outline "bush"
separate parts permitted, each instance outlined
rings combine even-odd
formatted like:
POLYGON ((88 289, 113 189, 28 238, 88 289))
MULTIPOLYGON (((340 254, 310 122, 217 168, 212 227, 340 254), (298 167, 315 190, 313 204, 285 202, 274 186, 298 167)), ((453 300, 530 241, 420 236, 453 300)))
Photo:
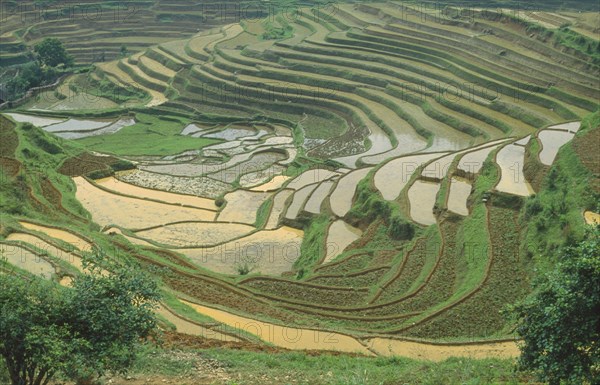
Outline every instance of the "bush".
POLYGON ((111 164, 110 166, 112 170, 116 172, 119 171, 135 169, 136 168, 134 164, 126 160, 119 160, 116 162, 111 164))
POLYGON ((25 277, 0 274, 0 355, 4 358, 12 385, 39 385, 48 383, 51 379, 70 379, 80 384, 89 383, 97 376, 109 371, 124 372, 134 361, 140 339, 148 337, 156 326, 155 305, 160 298, 157 284, 145 276, 136 266, 105 261, 102 256, 96 255, 93 260, 105 262, 103 268, 89 265, 85 259, 86 273, 78 276, 73 280, 72 288, 63 288, 56 283, 33 278, 29 282, 25 277))
POLYGON ((96 179, 100 179, 108 177, 114 175, 114 173, 112 169, 108 168, 106 169, 93 171, 88 174, 87 175, 88 178, 96 180, 96 179))
POLYGON ((406 221, 399 216, 393 216, 390 220, 388 235, 392 238, 396 240, 409 240, 413 238, 415 231, 414 226, 410 223, 406 221))

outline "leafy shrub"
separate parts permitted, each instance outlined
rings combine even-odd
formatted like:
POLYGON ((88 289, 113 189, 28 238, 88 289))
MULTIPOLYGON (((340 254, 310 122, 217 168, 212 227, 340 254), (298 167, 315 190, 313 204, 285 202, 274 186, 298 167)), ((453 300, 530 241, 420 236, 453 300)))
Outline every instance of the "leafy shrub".
POLYGON ((116 162, 111 164, 110 166, 114 172, 119 171, 135 169, 135 165, 132 163, 126 160, 119 160, 116 162))
POLYGON ((414 226, 410 223, 406 221, 399 216, 395 216, 390 219, 389 229, 388 233, 390 237, 396 240, 409 240, 413 238, 415 231, 414 226))
POLYGON ((106 169, 93 171, 86 175, 88 177, 95 180, 96 179, 100 179, 108 177, 114 175, 114 173, 112 169, 108 168, 106 169))

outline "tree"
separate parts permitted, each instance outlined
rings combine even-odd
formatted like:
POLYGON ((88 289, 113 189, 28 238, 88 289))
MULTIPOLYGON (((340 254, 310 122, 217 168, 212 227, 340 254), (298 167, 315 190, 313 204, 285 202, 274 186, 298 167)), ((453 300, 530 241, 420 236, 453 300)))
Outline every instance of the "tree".
POLYGON ((154 309, 159 298, 158 286, 138 269, 127 264, 118 265, 114 262, 109 264, 110 274, 94 265, 88 265, 86 273, 74 278, 71 288, 61 287, 57 284, 36 278, 30 281, 20 276, 0 274, 0 354, 5 360, 12 385, 45 385, 52 379, 62 378, 74 380, 81 384, 89 383, 95 376, 101 375, 107 371, 124 372, 134 361, 140 339, 149 336, 156 327, 154 309))
POLYGON ((56 38, 46 38, 42 41, 34 46, 34 50, 38 55, 39 61, 44 65, 51 67, 55 67, 63 63, 67 67, 73 65, 73 60, 72 56, 68 54, 61 41, 56 38))
POLYGON ((570 384, 597 383, 600 375, 600 234, 599 226, 589 230, 585 239, 575 246, 567 248, 556 269, 539 284, 535 294, 523 303, 516 306, 514 310, 519 320, 516 332, 524 339, 521 349, 520 364, 522 368, 535 371, 541 379, 552 384, 559 384, 562 380, 570 384))

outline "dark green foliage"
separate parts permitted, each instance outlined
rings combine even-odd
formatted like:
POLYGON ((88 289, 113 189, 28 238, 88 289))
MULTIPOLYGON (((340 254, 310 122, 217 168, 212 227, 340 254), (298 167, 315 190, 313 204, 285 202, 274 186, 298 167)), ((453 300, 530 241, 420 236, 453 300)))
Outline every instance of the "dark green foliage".
POLYGON ((117 171, 130 170, 135 168, 134 164, 126 160, 119 160, 109 166, 114 170, 112 171, 117 171))
POLYGON ((38 59, 44 66, 55 67, 62 64, 66 67, 73 66, 73 57, 67 53, 65 48, 60 40, 56 38, 45 38, 43 41, 35 45, 34 50, 38 55, 38 59))
POLYGON ((108 168, 106 169, 93 171, 86 175, 91 179, 100 179, 108 177, 114 175, 114 171, 112 169, 108 168))
POLYGON ((57 78, 58 74, 57 69, 50 67, 43 68, 36 62, 30 62, 16 68, 16 71, 13 76, 7 79, 6 84, 7 95, 9 100, 15 100, 21 98, 31 88, 40 86, 44 84, 50 84, 57 78))
POLYGON ((390 220, 389 230, 389 234, 393 239, 400 240, 409 240, 413 238, 415 231, 413 225, 405 220, 399 216, 393 216, 390 220))
POLYGON ((149 335, 157 325, 153 310, 159 298, 158 286, 134 266, 126 264, 120 265, 106 261, 101 256, 96 256, 112 274, 106 274, 96 265, 87 265, 88 272, 75 278, 72 288, 64 288, 55 283, 34 279, 27 281, 24 277, 0 274, 0 353, 6 362, 12 385, 42 385, 52 378, 61 378, 86 382, 107 371, 122 372, 132 365, 136 356, 136 348, 140 339, 149 335))
POLYGON ((515 308, 515 313, 519 319, 517 330, 524 341, 520 363, 523 368, 536 371, 542 381, 547 381, 551 384, 559 384, 561 380, 569 384, 580 384, 586 381, 593 383, 600 377, 600 293, 600 232, 597 226, 593 229, 589 229, 585 239, 574 247, 566 248, 556 269, 545 277, 538 285, 536 294, 515 308))

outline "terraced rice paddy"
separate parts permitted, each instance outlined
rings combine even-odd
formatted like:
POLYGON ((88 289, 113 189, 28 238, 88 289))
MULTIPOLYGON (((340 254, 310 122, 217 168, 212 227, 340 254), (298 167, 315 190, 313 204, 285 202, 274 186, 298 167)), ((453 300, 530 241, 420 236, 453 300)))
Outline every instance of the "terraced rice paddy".
POLYGON ((439 158, 445 154, 434 153, 430 154, 426 154, 403 157, 398 158, 388 162, 376 171, 374 178, 374 182, 375 186, 386 200, 395 200, 410 180, 419 167, 434 159, 439 158))
POLYGON ((508 144, 499 150, 496 155, 496 162, 500 168, 501 172, 501 178, 495 189, 499 191, 506 192, 511 194, 523 196, 528 196, 532 194, 533 190, 525 178, 523 172, 525 151, 524 147, 514 144, 508 144))
POLYGON ((51 256, 74 266, 79 270, 83 270, 82 262, 79 256, 55 246, 40 238, 39 237, 24 233, 11 233, 5 240, 12 241, 22 242, 39 250, 43 253, 46 253, 51 256))
POLYGON ((212 246, 230 241, 248 234, 255 229, 251 226, 237 223, 209 222, 192 222, 188 223, 175 223, 146 230, 136 231, 135 235, 141 238, 151 240, 169 247, 199 247, 212 246))
POLYGON ((211 317, 223 323, 256 335, 263 340, 277 346, 295 350, 323 350, 340 351, 352 353, 360 353, 368 355, 373 355, 359 341, 349 336, 333 332, 305 329, 291 328, 259 321, 237 315, 220 310, 184 301, 189 306, 193 308, 200 313, 211 317))
POLYGON ((62 230, 57 228, 45 226, 38 224, 24 221, 20 221, 19 224, 25 228, 31 230, 40 232, 45 234, 52 238, 58 239, 67 243, 79 250, 84 252, 91 251, 93 247, 92 244, 80 237, 68 231, 62 230))
POLYGON ((491 152, 492 152, 499 146, 489 146, 466 154, 462 156, 458 163, 457 168, 467 173, 474 175, 479 173, 485 161, 491 152))
MULTIPOLYGON (((95 129, 83 130, 85 129, 77 130, 70 130, 60 131, 56 132, 56 135, 62 138, 69 139, 79 139, 94 136, 102 135, 113 134, 121 130, 122 128, 134 125, 136 123, 134 119, 128 118, 124 119, 121 119, 111 124, 95 129)), ((55 127, 53 126, 49 126, 48 128, 55 127)))
POLYGON ((0 255, 3 257, 0 259, 20 269, 28 272, 36 276, 40 276, 46 279, 51 279, 55 273, 55 269, 48 261, 31 251, 25 248, 16 245, 0 244, 0 255))
POLYGON ((453 212, 464 216, 468 216, 469 212, 467 205, 467 200, 470 194, 471 194, 472 186, 469 181, 457 178, 452 178, 450 181, 450 186, 447 205, 448 209, 453 212))
POLYGON ((256 214, 259 208, 262 204, 270 195, 266 193, 246 191, 242 190, 238 190, 223 196, 226 203, 225 207, 221 211, 218 216, 218 220, 224 222, 234 222, 252 224, 256 221, 256 214))
POLYGON ((96 187, 81 177, 76 177, 74 181, 77 188, 76 197, 91 214, 94 221, 102 226, 115 225, 133 229, 145 228, 183 220, 194 221, 213 221, 216 215, 213 211, 180 207, 172 205, 168 205, 146 200, 126 197, 107 192, 96 187))
POLYGON ((208 210, 216 210, 217 208, 213 200, 190 195, 176 194, 166 192, 161 190, 157 190, 139 187, 119 180, 113 177, 109 177, 107 178, 99 179, 94 181, 97 185, 114 192, 124 195, 126 195, 137 198, 144 198, 160 202, 164 202, 174 204, 181 205, 208 210))
POLYGON ((436 219, 433 210, 436 199, 440 186, 438 183, 434 183, 417 180, 413 184, 408 191, 408 199, 410 203, 410 217, 416 222, 423 225, 431 225, 436 223, 436 219))
MULTIPOLYGON (((421 8, 405 2, 337 4, 337 12, 318 17, 309 10, 297 14, 281 38, 267 39, 268 25, 263 22, 202 26, 190 20, 203 16, 194 3, 177 12, 189 14, 164 31, 152 16, 164 5, 160 1, 141 14, 140 26, 124 23, 139 34, 136 42, 86 28, 81 35, 97 43, 111 61, 99 63, 87 74, 75 74, 50 93, 67 93, 85 77, 95 91, 118 93, 109 107, 101 105, 60 118, 39 116, 27 108, 71 108, 83 100, 86 92, 76 92, 72 101, 32 100, 8 116, 18 122, 31 122, 72 150, 88 146, 99 152, 99 145, 124 137, 131 141, 117 155, 136 167, 92 182, 92 174, 72 179, 76 192, 60 186, 61 199, 31 189, 35 207, 54 205, 72 211, 60 229, 22 220, 2 245, 9 262, 33 273, 56 274, 54 264, 67 254, 77 268, 79 252, 92 250, 96 237, 130 251, 134 258, 170 271, 161 279, 166 288, 197 312, 283 348, 330 350, 382 356, 400 355, 437 361, 452 357, 515 357, 518 353, 507 324, 499 319, 499 309, 525 293, 526 269, 514 259, 521 249, 517 209, 495 206, 504 193, 525 197, 535 193, 523 174, 530 151, 539 145, 539 161, 547 167, 555 163, 559 149, 579 131, 581 118, 598 107, 597 64, 581 52, 545 40, 517 20, 475 11, 471 19, 426 19, 421 8), (447 344, 404 339, 469 341, 489 337, 482 325, 502 341, 447 344), (482 242, 486 252, 465 256, 470 241, 482 242), (46 251, 56 259, 35 261, 35 248, 46 251), (129 56, 118 53, 126 40, 129 56), (76 247, 74 251, 62 252, 63 243, 76 247), (82 237, 65 229, 81 230, 82 237), (510 275, 511 288, 502 271, 510 275)), ((157 312, 181 332, 226 341, 244 340, 191 321, 164 305, 157 312)), ((14 37, 30 44, 41 39, 42 32, 57 30, 80 63, 93 62, 92 53, 61 26, 52 22, 14 37)), ((555 29, 559 14, 533 12, 530 19, 555 29)), ((19 130, 10 152, 26 165, 27 151, 17 143, 26 135, 19 130)), ((583 220, 591 224, 599 215, 582 209, 583 220)))
POLYGON ((542 149, 539 155, 540 160, 543 164, 548 165, 552 165, 561 146, 567 143, 573 138, 574 134, 568 132, 551 130, 547 129, 548 130, 543 130, 538 133, 538 137, 542 145, 542 149))
POLYGON ((7 115, 9 116, 17 122, 25 122, 30 123, 38 127, 44 127, 64 122, 64 119, 58 119, 38 116, 32 115, 28 115, 17 113, 8 113, 7 115))
POLYGON ((370 172, 372 168, 364 168, 352 172, 340 178, 337 183, 330 197, 330 204, 332 212, 339 217, 344 217, 351 208, 354 196, 359 182, 370 172))
POLYGON ((342 220, 337 220, 331 224, 328 230, 327 239, 327 253, 323 263, 326 263, 334 259, 344 251, 351 243, 360 238, 362 232, 358 229, 351 226, 342 220))
POLYGON ((269 275, 278 275, 291 270, 293 264, 300 255, 300 247, 303 235, 303 231, 285 227, 279 227, 279 229, 259 231, 250 235, 213 247, 199 248, 185 248, 176 250, 185 255, 198 265, 213 271, 226 274, 238 274, 238 268, 248 267, 254 273, 269 275))
POLYGON ((306 202, 304 206, 304 211, 313 214, 317 214, 321 213, 321 206, 325 200, 329 195, 329 193, 335 183, 332 181, 325 181, 318 186, 312 193, 309 198, 306 202))

